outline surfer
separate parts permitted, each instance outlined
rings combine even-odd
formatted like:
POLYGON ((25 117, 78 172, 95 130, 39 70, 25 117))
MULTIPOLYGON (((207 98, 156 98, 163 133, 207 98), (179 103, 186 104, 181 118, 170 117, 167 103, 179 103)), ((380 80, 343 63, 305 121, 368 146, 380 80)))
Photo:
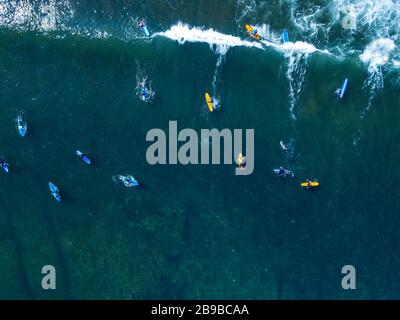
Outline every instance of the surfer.
POLYGON ((240 169, 244 169, 244 165, 246 161, 246 157, 243 156, 242 153, 239 153, 239 155, 236 161, 237 164, 240 169))
POLYGON ((149 93, 146 87, 144 86, 142 86, 141 89, 141 94, 143 101, 146 101, 149 97, 149 93))
POLYGON ((2 168, 5 172, 9 172, 9 165, 4 158, 5 157, 0 157, 0 168, 2 168))
POLYGON ((289 37, 288 32, 285 28, 282 32, 281 41, 283 43, 285 43, 289 42, 289 37))
POLYGON ((253 38, 257 40, 262 40, 262 36, 261 35, 256 28, 250 25, 245 25, 245 28, 248 34, 253 38))
POLYGON ((144 28, 145 24, 143 20, 139 19, 137 23, 139 29, 140 29, 144 28))
POLYGON ((150 101, 154 96, 155 94, 151 87, 146 86, 147 79, 145 76, 143 79, 138 81, 136 89, 137 90, 137 94, 142 101, 146 102, 150 102, 150 101))
POLYGON ((139 184, 135 178, 133 176, 129 175, 123 176, 125 175, 120 175, 119 174, 118 179, 121 180, 126 187, 135 187, 139 186, 139 184))
POLYGON ((303 187, 307 189, 310 189, 315 188, 319 186, 319 182, 317 181, 313 181, 309 179, 305 180, 307 181, 301 183, 301 187, 303 187))
POLYGON ((289 176, 294 177, 294 173, 291 171, 287 169, 284 169, 281 165, 281 167, 274 169, 273 170, 274 173, 279 177, 284 177, 289 176))
POLYGON ((216 107, 216 102, 217 102, 215 98, 210 96, 206 91, 205 96, 206 103, 210 112, 214 112, 213 111, 216 107))
POLYGON ((338 97, 338 98, 342 99, 343 98, 345 93, 347 89, 348 83, 348 79, 346 78, 343 83, 341 87, 336 90, 335 93, 338 97))
POLYGON ((150 33, 144 21, 145 20, 139 19, 138 18, 137 25, 139 30, 147 37, 151 36, 150 35, 150 33))
POLYGON ((288 146, 283 143, 285 142, 281 141, 280 140, 280 145, 282 149, 282 150, 287 151, 288 150, 288 146))

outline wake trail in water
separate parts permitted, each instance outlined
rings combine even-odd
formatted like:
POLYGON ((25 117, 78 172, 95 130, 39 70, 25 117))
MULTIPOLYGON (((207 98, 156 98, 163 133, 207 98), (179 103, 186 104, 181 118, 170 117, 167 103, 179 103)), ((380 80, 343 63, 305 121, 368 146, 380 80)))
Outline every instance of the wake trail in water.
POLYGON ((294 110, 300 95, 301 91, 304 86, 304 82, 307 69, 307 63, 309 54, 305 53, 293 52, 293 51, 285 54, 285 58, 287 59, 287 67, 286 76, 289 83, 289 104, 290 102, 289 110, 291 118, 295 121, 297 119, 294 110))
POLYGON ((225 59, 225 54, 220 54, 218 57, 212 83, 213 91, 214 89, 213 94, 215 94, 216 89, 217 85, 221 80, 221 76, 220 72, 221 66, 223 62, 225 59))
POLYGON ((218 57, 212 83, 213 91, 213 95, 216 95, 217 86, 221 81, 221 68, 223 64, 225 61, 226 56, 229 50, 229 46, 220 46, 216 52, 217 55, 218 53, 218 57))
POLYGON ((204 30, 198 27, 191 27, 186 24, 179 23, 173 26, 168 30, 164 32, 160 32, 153 35, 153 37, 159 36, 168 38, 168 39, 176 41, 180 44, 183 44, 187 42, 194 43, 204 43, 208 44, 213 51, 223 51, 228 49, 226 48, 237 47, 243 47, 256 48, 262 50, 264 50, 263 46, 259 43, 243 40, 238 37, 233 36, 220 33, 211 29, 204 30))
POLYGON ((237 25, 239 25, 244 18, 249 19, 249 15, 255 13, 257 5, 255 0, 240 0, 237 2, 235 20, 237 25))
POLYGON ((219 54, 214 73, 212 83, 212 95, 219 98, 215 98, 220 102, 218 104, 220 107, 221 103, 217 90, 218 92, 218 85, 220 84, 221 80, 221 68, 225 59, 225 58, 227 51, 225 53, 221 53, 219 54))
MULTIPOLYGON (((363 120, 370 109, 377 94, 384 86, 384 79, 383 68, 390 62, 390 58, 396 47, 393 40, 386 38, 382 38, 371 42, 365 49, 363 53, 359 57, 362 62, 367 66, 368 76, 363 85, 363 89, 369 91, 369 97, 367 105, 360 115, 360 119, 363 120)), ((359 127, 357 134, 353 138, 353 145, 357 146, 362 137, 363 132, 359 127)))

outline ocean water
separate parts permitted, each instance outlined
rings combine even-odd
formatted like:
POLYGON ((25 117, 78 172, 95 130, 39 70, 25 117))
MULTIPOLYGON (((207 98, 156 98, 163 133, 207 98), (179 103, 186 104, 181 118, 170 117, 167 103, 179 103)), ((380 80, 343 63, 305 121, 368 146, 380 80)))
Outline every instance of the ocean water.
POLYGON ((390 0, 336 1, 169 0, 84 1, 66 0, 54 1, 0 0, 0 152, 10 163, 10 173, 0 172, 0 299, 398 299, 400 290, 399 257, 400 213, 399 186, 400 60, 399 49, 400 4, 390 0), (170 120, 176 120, 179 128, 255 129, 255 170, 251 176, 235 176, 233 165, 149 165, 146 160, 146 133, 153 128, 167 129, 170 120), (291 43, 274 45, 249 39, 244 31, 246 22, 278 38, 283 28, 288 30, 291 43), (147 75, 157 94, 152 104, 143 103, 135 94, 137 73, 147 75), (357 272, 357 290, 343 290, 341 269, 344 265, 353 265, 357 272), (57 290, 43 290, 41 268, 52 264, 57 270, 57 290), (112 179, 116 174, 133 174, 142 185, 137 189, 129 189, 112 179), (221 109, 209 114, 204 99, 206 90, 220 99, 221 109), (295 172, 294 179, 277 179, 271 170, 282 165, 295 172), (28 136, 18 137, 15 118, 21 113, 28 124, 28 136), (351 30, 342 28, 347 8, 356 14, 357 27, 351 30), (57 204, 48 193, 48 180, 60 187, 63 201, 57 204), (298 184, 308 178, 318 179, 321 188, 311 191, 302 190, 298 184), (137 18, 145 18, 152 36, 145 39, 135 26, 137 18), (337 100, 333 92, 347 76, 349 87, 343 100, 337 100), (77 148, 87 153, 95 163, 90 168, 74 155, 77 148), (285 153, 279 147, 279 140, 292 141, 293 153, 285 153), (46 4, 54 9, 54 18, 43 13, 46 4))

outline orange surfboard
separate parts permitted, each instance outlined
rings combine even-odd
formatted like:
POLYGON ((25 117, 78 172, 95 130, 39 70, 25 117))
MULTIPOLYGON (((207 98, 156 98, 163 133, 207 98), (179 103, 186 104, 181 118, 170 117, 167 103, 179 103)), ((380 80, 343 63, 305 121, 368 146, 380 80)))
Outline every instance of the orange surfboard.
MULTIPOLYGON (((315 181, 312 181, 309 187, 317 187, 319 186, 319 182, 315 181)), ((303 182, 302 184, 301 182, 301 186, 304 187, 308 187, 308 183, 307 182, 303 182)))

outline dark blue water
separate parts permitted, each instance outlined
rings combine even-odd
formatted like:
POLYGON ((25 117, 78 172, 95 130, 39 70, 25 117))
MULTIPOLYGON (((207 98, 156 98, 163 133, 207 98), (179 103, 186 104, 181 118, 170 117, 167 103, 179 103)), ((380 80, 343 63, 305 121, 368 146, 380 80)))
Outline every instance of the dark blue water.
MULTIPOLYGON (((400 181, 398 140, 400 123, 397 57, 397 35, 385 16, 391 13, 393 23, 397 21, 397 8, 383 1, 378 15, 371 23, 382 26, 373 32, 362 25, 352 33, 341 29, 334 6, 323 10, 323 3, 262 1, 107 1, 103 3, 64 1, 56 4, 56 26, 43 25, 39 1, 0 2, 0 152, 10 163, 10 173, 0 173, 0 298, 35 299, 150 299, 395 299, 399 297, 398 255, 400 228, 398 215, 400 204, 397 194, 400 181), (170 120, 177 120, 179 129, 255 129, 255 170, 251 176, 234 176, 234 165, 149 165, 146 159, 146 133, 153 128, 167 129, 170 120), (282 28, 288 28, 292 42, 303 41, 285 49, 252 42, 242 30, 245 23, 256 24, 278 36, 282 28), (147 75, 157 95, 151 104, 144 103, 135 94, 137 73, 147 75), (57 269, 57 290, 48 292, 41 288, 41 268, 49 263, 57 269), (341 288, 342 266, 354 265, 357 271, 357 290, 347 292, 341 288), (112 179, 117 174, 131 174, 140 181, 140 189, 129 189, 112 179), (210 114, 204 102, 204 92, 219 96, 222 108, 210 114), (154 37, 144 40, 133 20, 144 16, 154 37), (346 76, 351 81, 344 101, 338 101, 333 93, 346 76), (281 165, 292 169, 296 178, 278 179, 272 173, 272 169, 281 165), (28 134, 24 139, 18 136, 15 119, 19 113, 28 123, 28 134), (49 180, 60 186, 63 202, 55 203, 48 191, 49 180), (316 179, 321 183, 318 190, 301 190, 300 183, 308 178, 316 179), (88 153, 94 166, 87 166, 74 154, 77 148, 88 153), (294 152, 286 153, 280 149, 279 140, 292 141, 294 152), (316 27, 309 22, 318 22, 325 27, 316 27)), ((359 13, 376 12, 376 4, 359 13)), ((355 9, 360 10, 361 4, 356 0, 355 9)))

